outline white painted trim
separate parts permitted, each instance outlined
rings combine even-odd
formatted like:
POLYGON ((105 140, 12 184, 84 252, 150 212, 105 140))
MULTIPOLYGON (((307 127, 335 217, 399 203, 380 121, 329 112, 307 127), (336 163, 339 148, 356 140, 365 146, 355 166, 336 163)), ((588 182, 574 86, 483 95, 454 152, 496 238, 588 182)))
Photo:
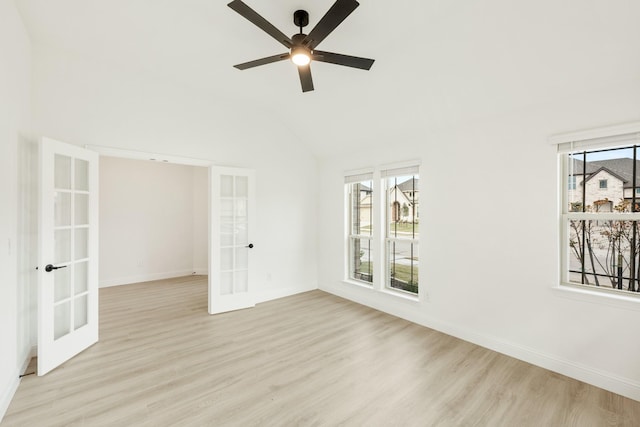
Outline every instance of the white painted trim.
POLYGON ((632 295, 627 295, 609 288, 604 287, 600 290, 594 289, 586 289, 581 286, 568 283, 563 283, 558 286, 551 287, 556 296, 601 305, 607 305, 613 307, 636 311, 640 311, 640 298, 632 295))
POLYGON ((362 181, 369 180, 373 180, 374 169, 359 169, 361 170, 347 171, 344 172, 344 183, 347 184, 356 183, 362 181))
POLYGON ((604 220, 627 221, 635 221, 640 220, 640 212, 624 212, 626 213, 610 212, 597 213, 589 212, 569 212, 561 215, 567 220, 604 220))
POLYGON ((267 291, 256 293, 254 297, 254 301, 256 304, 278 299, 302 293, 312 291, 318 289, 317 283, 311 283, 303 287, 291 287, 283 289, 275 289, 267 291))
POLYGON ((614 135, 622 135, 640 132, 640 122, 629 122, 631 123, 620 124, 611 126, 595 128, 584 130, 558 134, 550 136, 548 140, 550 144, 555 145, 579 141, 608 137, 614 135))
POLYGON ((356 286, 366 290, 372 291, 374 290, 373 285, 368 282, 360 281, 356 280, 356 279, 347 278, 343 280, 343 283, 350 285, 356 286))
POLYGON ((179 164, 184 165, 207 167, 214 165, 214 161, 184 157, 155 153, 138 151, 111 147, 90 145, 86 145, 85 148, 98 152, 100 155, 123 158, 150 161, 157 161, 163 163, 179 164))
POLYGON ((640 383, 602 370, 597 369, 511 342, 489 335, 480 333, 429 317, 424 310, 416 307, 415 303, 390 296, 386 298, 381 297, 382 293, 363 292, 355 286, 321 286, 321 290, 412 322, 444 333, 506 355, 563 375, 567 376, 621 395, 636 400, 640 401, 640 383))
POLYGON ((180 277, 189 276, 194 273, 194 269, 186 269, 184 270, 180 270, 167 272, 143 274, 123 277, 112 279, 102 280, 98 283, 100 288, 125 285, 136 283, 180 277))
POLYGON ((21 366, 15 370, 14 374, 12 375, 13 379, 5 389, 5 391, 0 398, 0 422, 2 421, 19 386, 21 381, 20 375, 22 375, 26 370, 32 358, 37 356, 37 348, 33 346, 28 353, 21 366))
POLYGON ((379 165, 376 167, 377 171, 388 170, 398 169, 417 166, 420 169, 422 161, 419 159, 414 159, 412 160, 402 161, 384 164, 379 165))
POLYGON ((192 273, 196 275, 208 275, 208 267, 194 267, 192 273))

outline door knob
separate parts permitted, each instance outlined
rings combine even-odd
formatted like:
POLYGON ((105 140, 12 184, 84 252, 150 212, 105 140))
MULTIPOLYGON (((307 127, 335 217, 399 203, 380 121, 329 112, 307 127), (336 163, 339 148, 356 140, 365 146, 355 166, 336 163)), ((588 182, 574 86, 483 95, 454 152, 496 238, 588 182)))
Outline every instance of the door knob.
POLYGON ((47 272, 51 272, 51 271, 67 267, 67 265, 61 266, 54 266, 51 264, 49 264, 45 266, 45 271, 47 272))
POLYGON ((254 247, 254 246, 251 242, 250 244, 246 246, 246 247, 250 249, 254 247))

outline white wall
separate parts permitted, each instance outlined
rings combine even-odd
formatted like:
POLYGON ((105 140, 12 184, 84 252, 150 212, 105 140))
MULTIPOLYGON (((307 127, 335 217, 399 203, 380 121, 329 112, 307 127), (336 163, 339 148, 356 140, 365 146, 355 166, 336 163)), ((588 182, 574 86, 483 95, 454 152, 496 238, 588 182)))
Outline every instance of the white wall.
POLYGON ((228 110, 229 100, 212 93, 184 87, 158 78, 156 73, 102 62, 34 43, 33 92, 34 118, 37 133, 78 145, 90 144, 209 160, 220 165, 255 168, 257 179, 257 229, 251 238, 256 247, 251 251, 250 261, 256 270, 258 301, 317 288, 316 247, 316 160, 289 131, 285 119, 267 111, 256 111, 249 104, 233 116, 221 113, 228 110))
POLYGON ((139 160, 100 156, 100 286, 111 286, 188 275, 196 272, 196 259, 205 270, 198 273, 206 273, 207 245, 207 184, 208 176, 206 168, 139 160))
POLYGON ((30 110, 30 80, 31 74, 30 43, 19 15, 12 0, 0 0, 0 84, 0 198, 0 282, 0 419, 1 419, 18 384, 18 376, 30 351, 28 316, 20 316, 28 304, 29 288, 20 284, 18 275, 19 255, 18 241, 19 235, 18 157, 19 147, 28 141, 30 110))
POLYGON ((605 91, 586 91, 580 97, 559 100, 554 104, 531 108, 481 123, 460 124, 456 129, 444 129, 438 132, 407 133, 402 130, 384 147, 327 159, 320 164, 319 229, 319 282, 323 289, 516 357, 640 400, 640 364, 635 356, 640 354, 640 344, 629 325, 640 325, 640 303, 633 308, 579 300, 552 289, 559 278, 557 154, 546 138, 555 133, 640 119, 640 80, 615 82, 605 91), (421 212, 420 277, 422 290, 428 294, 428 301, 413 303, 343 282, 344 221, 343 216, 343 171, 393 163, 411 159, 421 160, 420 182, 421 212))

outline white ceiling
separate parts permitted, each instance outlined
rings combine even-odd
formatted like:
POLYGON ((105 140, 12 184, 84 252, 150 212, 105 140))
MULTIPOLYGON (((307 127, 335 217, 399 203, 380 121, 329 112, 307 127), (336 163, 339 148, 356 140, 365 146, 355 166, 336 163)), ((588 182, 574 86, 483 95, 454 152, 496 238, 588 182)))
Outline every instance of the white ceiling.
MULTIPOLYGON (((139 70, 152 71, 164 77, 233 100, 229 112, 251 105, 276 119, 289 123, 292 131, 319 157, 347 150, 358 150, 371 143, 384 143, 434 129, 497 116, 530 106, 552 104, 554 100, 636 81, 640 78, 640 0, 416 0, 384 1, 361 0, 361 6, 318 47, 323 50, 377 59, 370 72, 322 63, 312 63, 315 91, 302 94, 295 66, 287 60, 245 71, 235 70, 232 65, 286 51, 281 45, 226 6, 227 0, 16 0, 33 41, 139 70)), ((309 31, 332 4, 333 0, 249 0, 245 2, 286 34, 296 33, 291 14, 297 9, 306 9, 310 15, 309 31)))

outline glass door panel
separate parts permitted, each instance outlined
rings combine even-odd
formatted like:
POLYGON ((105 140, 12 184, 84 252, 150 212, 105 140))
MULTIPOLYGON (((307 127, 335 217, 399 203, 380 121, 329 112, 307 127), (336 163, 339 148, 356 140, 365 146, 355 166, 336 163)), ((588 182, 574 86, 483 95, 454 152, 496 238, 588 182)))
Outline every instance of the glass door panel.
POLYGON ((71 225, 71 192, 64 192, 56 191, 54 195, 54 220, 55 226, 67 226, 71 225))
POLYGON ((89 216, 89 198, 88 194, 76 193, 74 203, 74 225, 87 225, 89 216))
POLYGON ((67 156, 56 154, 54 162, 54 185, 56 189, 71 189, 71 158, 67 156))
POLYGON ((233 197, 233 186, 234 176, 224 175, 221 178, 220 183, 221 181, 220 190, 220 197, 233 197))
POLYGON ((236 197, 247 198, 248 196, 248 177, 244 176, 235 176, 235 195, 236 197))
POLYGON ((54 302, 59 302, 70 297, 71 295, 71 287, 70 268, 64 268, 56 271, 54 279, 54 302))
POLYGON ((74 294, 77 295, 86 292, 88 287, 88 262, 78 262, 74 264, 74 294))
POLYGON ((62 229, 60 230, 55 230, 54 235, 54 263, 59 264, 69 262, 71 259, 71 229, 62 229))
POLYGON ((82 295, 74 298, 74 330, 78 329, 87 324, 88 314, 87 315, 88 304, 87 295, 82 295))
POLYGON ((57 340, 67 335, 71 332, 70 327, 71 312, 70 305, 70 301, 67 300, 55 306, 54 311, 54 340, 57 340))
POLYGON ((75 159, 74 177, 75 189, 77 191, 89 191, 89 162, 85 160, 79 159, 75 159))
POLYGON ((74 245, 75 253, 74 260, 80 260, 88 258, 88 228, 74 228, 75 235, 75 239, 74 245))

